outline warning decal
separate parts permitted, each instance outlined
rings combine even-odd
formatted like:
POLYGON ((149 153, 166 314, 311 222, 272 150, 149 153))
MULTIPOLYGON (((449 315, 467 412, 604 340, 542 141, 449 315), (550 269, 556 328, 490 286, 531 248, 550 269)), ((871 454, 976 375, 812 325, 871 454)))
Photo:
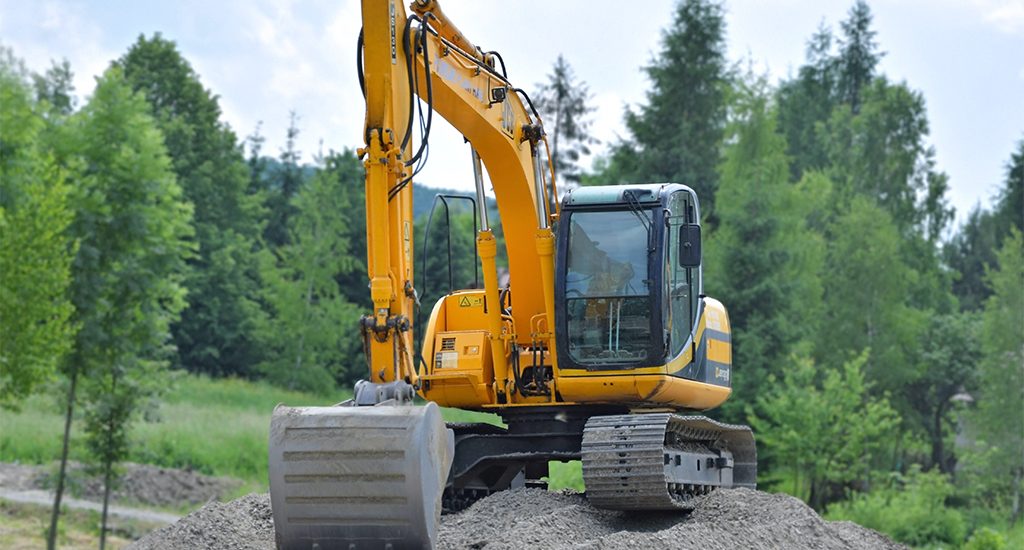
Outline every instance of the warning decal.
POLYGON ((463 296, 459 301, 459 307, 482 307, 485 299, 481 296, 463 296))

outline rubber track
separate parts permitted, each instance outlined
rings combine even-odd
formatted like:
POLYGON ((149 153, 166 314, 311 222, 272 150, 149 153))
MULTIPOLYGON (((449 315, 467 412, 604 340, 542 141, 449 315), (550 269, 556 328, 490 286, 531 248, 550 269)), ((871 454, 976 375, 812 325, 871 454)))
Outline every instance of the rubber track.
POLYGON ((582 450, 583 474, 588 499, 595 507, 620 510, 668 510, 686 508, 689 497, 709 492, 717 486, 674 483, 666 478, 664 463, 667 434, 674 443, 730 451, 734 458, 734 479, 732 487, 754 487, 756 483, 756 452, 751 431, 748 427, 723 424, 702 416, 682 416, 665 413, 602 416, 594 417, 588 421, 583 435, 582 450))

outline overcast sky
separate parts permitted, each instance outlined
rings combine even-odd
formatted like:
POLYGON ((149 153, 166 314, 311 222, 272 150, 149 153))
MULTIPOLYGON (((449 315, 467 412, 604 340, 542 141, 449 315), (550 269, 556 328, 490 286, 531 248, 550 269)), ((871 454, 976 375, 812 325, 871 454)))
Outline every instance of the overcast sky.
MULTIPOLYGON (((146 1, 0 0, 0 42, 26 61, 30 69, 43 71, 52 59, 67 58, 75 71, 77 92, 84 97, 92 91, 94 79, 140 35, 158 32, 175 41, 207 86, 218 96, 226 120, 240 137, 248 136, 261 121, 266 153, 276 155, 282 148, 290 110, 299 113, 300 147, 307 161, 319 150, 360 146, 364 110, 354 70, 355 43, 360 24, 359 1, 212 0, 146 1)), ((1024 0, 871 0, 883 58, 880 69, 893 80, 904 81, 925 95, 938 167, 950 175, 950 199, 960 218, 979 201, 986 205, 1004 177, 1005 165, 1016 142, 1024 138, 1024 0)), ((658 52, 661 32, 671 20, 674 1, 535 0, 499 1, 442 0, 445 11, 473 43, 502 52, 513 83, 530 91, 543 81, 557 55, 563 54, 592 92, 596 108, 593 131, 606 145, 623 135, 622 109, 643 102, 648 83, 641 69, 658 52)), ((775 80, 793 73, 802 62, 807 39, 822 22, 837 30, 853 0, 727 0, 728 58, 746 63, 775 80)), ((445 124, 434 124, 430 162, 418 180, 436 186, 472 189, 468 146, 445 124)))

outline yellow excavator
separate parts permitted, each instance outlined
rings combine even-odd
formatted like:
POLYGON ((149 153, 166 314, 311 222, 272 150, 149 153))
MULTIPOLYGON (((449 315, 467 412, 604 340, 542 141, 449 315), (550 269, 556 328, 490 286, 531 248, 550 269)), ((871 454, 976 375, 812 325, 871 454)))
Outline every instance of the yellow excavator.
POLYGON ((408 10, 397 0, 363 0, 357 66, 366 105, 364 148, 368 286, 374 309, 359 322, 370 376, 356 385, 352 400, 329 407, 276 407, 271 420, 269 454, 270 488, 277 547, 285 549, 433 548, 442 511, 457 511, 494 492, 522 486, 544 486, 550 461, 581 460, 587 499, 596 507, 619 510, 667 510, 687 507, 687 500, 717 488, 756 487, 756 449, 750 428, 720 423, 694 413, 721 405, 731 394, 730 324, 723 304, 702 294, 700 203, 692 188, 677 183, 582 187, 558 194, 543 125, 527 94, 509 81, 501 56, 473 45, 431 0, 414 0, 408 10), (470 144, 475 183, 476 242, 484 288, 451 291, 433 304, 418 350, 413 347, 413 322, 419 299, 413 277, 412 179, 425 160, 435 113, 456 128, 470 144), (489 220, 484 167, 493 188, 508 262, 509 282, 500 285, 496 264, 499 242, 489 220), (505 425, 444 423, 439 406, 499 414, 505 425))

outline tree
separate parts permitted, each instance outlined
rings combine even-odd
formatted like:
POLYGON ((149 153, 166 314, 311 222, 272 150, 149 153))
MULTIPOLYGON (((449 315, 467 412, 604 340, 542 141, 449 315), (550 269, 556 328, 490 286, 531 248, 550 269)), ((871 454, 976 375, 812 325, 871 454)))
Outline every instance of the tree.
POLYGON ((351 151, 329 155, 317 170, 310 183, 299 192, 293 202, 297 214, 291 218, 288 245, 263 251, 263 278, 266 283, 265 298, 273 313, 261 332, 268 358, 258 367, 271 381, 290 388, 321 392, 365 374, 357 358, 363 344, 356 335, 360 312, 356 306, 346 300, 339 287, 338 275, 352 272, 357 264, 350 248, 351 235, 363 230, 349 223, 347 214, 359 197, 348 191, 352 186, 350 166, 355 157, 351 151))
MULTIPOLYGON (((267 195, 265 204, 269 213, 269 219, 264 230, 265 241, 271 246, 282 246, 288 243, 289 231, 289 221, 296 213, 297 207, 292 201, 304 183, 303 170, 299 163, 302 154, 295 148, 295 141, 299 133, 297 125, 298 118, 294 110, 290 115, 290 122, 287 131, 286 145, 279 157, 280 169, 275 172, 266 191, 267 195)), ((250 159, 250 168, 254 164, 250 159)))
POLYGON ((837 62, 831 55, 833 40, 831 30, 822 25, 806 44, 806 63, 799 68, 797 77, 781 83, 777 94, 779 131, 785 136, 790 161, 791 177, 796 181, 808 170, 824 170, 828 163, 827 152, 819 133, 838 101, 836 96, 837 62))
POLYGON ((999 193, 995 209, 995 213, 1000 222, 1000 227, 1005 234, 1009 233, 1011 226, 1024 233, 1024 138, 1018 142, 1006 167, 1006 177, 1003 189, 999 193))
POLYGON ((967 219, 944 249, 944 256, 947 263, 957 274, 952 287, 964 311, 975 311, 981 309, 991 290, 984 280, 986 267, 996 264, 996 253, 1013 227, 1024 232, 1024 140, 1020 140, 1006 167, 1006 180, 995 198, 992 210, 984 210, 978 205, 972 210, 967 219))
POLYGON ((572 68, 562 55, 559 55, 553 67, 553 72, 548 75, 548 82, 539 85, 536 104, 541 116, 551 124, 549 134, 552 145, 551 155, 557 179, 579 184, 581 177, 578 162, 582 156, 591 154, 589 146, 600 142, 590 134, 591 122, 588 115, 595 109, 589 104, 592 98, 586 83, 576 81, 572 68))
POLYGON ((847 19, 840 24, 844 36, 840 39, 840 52, 837 60, 838 78, 838 96, 841 101, 848 105, 853 113, 858 113, 860 109, 860 96, 862 88, 872 81, 876 66, 884 54, 878 51, 878 46, 874 39, 877 33, 871 27, 873 17, 865 0, 857 0, 849 12, 847 19))
POLYGON ((825 364, 835 365, 866 348, 870 348, 865 375, 883 391, 895 391, 913 378, 914 373, 906 350, 913 349, 924 327, 924 313, 908 306, 908 293, 919 274, 906 265, 900 250, 901 240, 898 231, 889 214, 866 197, 855 197, 848 212, 840 214, 830 226, 824 277, 823 321, 819 330, 817 348, 820 360, 825 364))
POLYGON ((61 116, 66 116, 72 113, 76 105, 76 99, 74 95, 73 74, 69 63, 66 59, 59 63, 54 62, 44 75, 33 75, 33 81, 38 101, 47 103, 51 109, 61 116))
POLYGON ((70 348, 74 332, 72 320, 73 307, 67 295, 70 279, 70 266, 75 250, 65 233, 73 215, 68 203, 69 190, 64 174, 41 143, 40 135, 45 125, 41 106, 33 100, 17 62, 4 50, 0 50, 0 328, 0 406, 11 407, 53 376, 61 359, 70 348))
POLYGON ((864 458, 884 449, 899 420, 884 394, 879 396, 863 371, 868 354, 862 353, 839 367, 820 371, 811 359, 796 357, 790 360, 781 379, 771 376, 768 384, 756 401, 757 407, 749 407, 748 414, 759 443, 778 463, 790 465, 794 494, 805 499, 819 512, 831 500, 843 495, 843 490, 858 480, 866 480, 871 474, 869 462, 864 458))
POLYGON ((928 467, 937 467, 944 473, 953 474, 957 460, 946 444, 954 437, 956 432, 953 397, 964 390, 973 391, 976 377, 976 365, 972 361, 960 359, 981 356, 980 341, 980 323, 976 314, 958 312, 930 317, 926 328, 913 351, 916 373, 911 381, 899 390, 899 397, 915 411, 914 424, 922 427, 931 447, 931 452, 928 467))
POLYGON ((721 182, 715 197, 720 221, 706 248, 707 284, 709 295, 724 297, 734 331, 735 397, 724 406, 728 421, 742 422, 743 405, 753 402, 772 373, 779 375, 787 359, 803 341, 809 341, 816 323, 822 290, 819 278, 823 259, 823 243, 820 234, 808 227, 807 221, 815 211, 823 208, 829 182, 823 178, 809 176, 798 185, 790 185, 784 138, 776 130, 775 116, 769 104, 769 91, 763 81, 751 79, 740 85, 731 109, 736 117, 727 134, 728 145, 721 168, 721 182), (800 317, 799 324, 789 321, 800 317))
POLYGON ((677 7, 670 27, 663 32, 660 53, 645 69, 653 88, 646 94, 646 104, 635 110, 627 109, 624 120, 632 138, 613 145, 608 169, 602 179, 607 183, 640 182, 675 182, 688 185, 698 192, 705 216, 714 219, 714 193, 718 184, 717 167, 720 161, 720 150, 726 118, 726 97, 730 82, 725 57, 725 25, 722 5, 708 0, 682 0, 677 7))
POLYGON ((262 230, 258 218, 260 207, 257 196, 248 194, 249 172, 234 133, 220 119, 221 113, 216 96, 202 86, 199 77, 178 51, 174 43, 156 34, 150 38, 143 36, 114 64, 122 69, 132 88, 143 93, 163 134, 173 169, 188 201, 195 205, 194 222, 198 254, 190 260, 190 271, 186 280, 189 306, 171 329, 179 352, 175 364, 191 371, 217 375, 253 376, 261 357, 255 334, 262 313, 257 301, 259 271, 256 256, 257 243, 262 230))
POLYGON ((923 96, 902 84, 892 84, 880 76, 863 93, 861 108, 856 114, 848 105, 841 106, 834 111, 826 127, 830 169, 828 174, 837 184, 839 204, 847 204, 857 194, 870 197, 889 213, 902 235, 908 236, 916 232, 934 242, 952 217, 952 212, 942 200, 947 187, 945 176, 934 171, 934 151, 924 143, 928 133, 928 122, 923 96))
POLYGON ((70 429, 79 381, 86 380, 87 410, 101 409, 95 416, 104 427, 90 428, 90 443, 108 451, 99 457, 109 483, 113 465, 125 455, 123 441, 105 436, 124 429, 134 401, 141 398, 133 384, 116 387, 106 381, 154 380, 152 369, 165 363, 169 348, 169 327, 185 304, 184 276, 185 260, 192 252, 190 219, 192 211, 174 177, 161 134, 141 94, 132 92, 119 69, 111 68, 99 79, 94 94, 84 109, 72 117, 56 137, 59 158, 72 175, 76 213, 69 232, 80 244, 72 266, 73 280, 71 295, 75 310, 74 321, 81 327, 63 366, 69 382, 65 413, 65 433, 48 544, 54 546, 66 465, 70 429))
POLYGON ((977 433, 977 443, 982 452, 971 461, 970 467, 981 472, 980 478, 991 496, 1009 497, 1013 522, 1022 518, 1022 498, 1024 491, 1024 237, 1017 229, 1012 229, 997 255, 997 264, 989 268, 986 279, 993 292, 985 302, 981 334, 982 359, 980 363, 977 408, 971 416, 971 424, 977 433))

